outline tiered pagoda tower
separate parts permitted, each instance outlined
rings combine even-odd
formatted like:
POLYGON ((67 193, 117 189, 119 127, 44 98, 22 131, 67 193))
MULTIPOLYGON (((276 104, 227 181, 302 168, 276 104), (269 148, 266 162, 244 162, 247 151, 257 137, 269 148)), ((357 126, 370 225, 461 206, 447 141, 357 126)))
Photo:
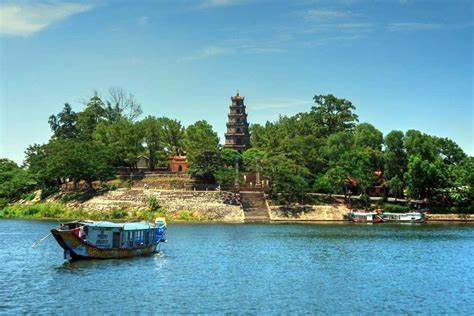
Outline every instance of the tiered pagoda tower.
POLYGON ((249 125, 247 121, 246 107, 244 104, 244 97, 240 96, 238 91, 236 96, 232 96, 231 99, 230 111, 228 115, 227 129, 227 133, 225 133, 225 143, 224 147, 230 148, 242 152, 250 147, 250 135, 248 129, 249 125))

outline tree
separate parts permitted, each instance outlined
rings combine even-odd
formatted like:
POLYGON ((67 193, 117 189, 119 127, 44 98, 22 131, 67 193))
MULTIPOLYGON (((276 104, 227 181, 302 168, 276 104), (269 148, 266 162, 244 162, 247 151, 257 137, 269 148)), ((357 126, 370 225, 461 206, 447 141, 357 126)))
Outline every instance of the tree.
POLYGON ((316 105, 311 108, 311 113, 320 135, 328 136, 331 134, 341 131, 352 130, 358 120, 358 116, 354 113, 355 107, 351 102, 345 99, 341 99, 337 98, 331 94, 327 95, 315 95, 314 98, 316 105))
POLYGON ((141 105, 138 102, 133 94, 125 91, 124 89, 117 87, 113 87, 109 89, 109 95, 107 99, 107 111, 108 117, 110 121, 116 121, 122 119, 130 120, 131 121, 135 121, 142 113, 141 105))
POLYGON ((148 116, 140 122, 140 129, 143 131, 146 148, 148 154, 150 169, 154 170, 157 164, 160 156, 163 160, 163 154, 161 154, 163 151, 162 137, 163 131, 162 122, 158 119, 152 116, 148 116))
POLYGON ((109 148, 110 154, 112 158, 112 165, 118 167, 123 166, 127 166, 132 169, 136 167, 137 158, 143 153, 143 137, 144 139, 143 131, 138 125, 128 120, 122 119, 115 122, 102 122, 97 125, 93 136, 95 141, 105 145, 109 148))
MULTIPOLYGON (((188 126, 185 133, 184 141, 183 141, 185 150, 187 154, 187 158, 190 165, 192 167, 192 164, 201 165, 205 162, 198 161, 201 159, 210 153, 219 153, 219 139, 217 133, 214 132, 211 125, 207 121, 202 120, 188 126), (207 152, 207 154, 203 155, 204 152, 207 152)), ((190 169, 195 170, 193 168, 190 169)))
POLYGON ((62 111, 56 115, 50 115, 48 122, 54 135, 54 137, 59 138, 73 138, 77 136, 77 125, 78 115, 74 112, 69 104, 66 102, 62 111))
POLYGON ((0 207, 4 204, 13 199, 20 197, 22 193, 25 193, 33 189, 36 183, 32 176, 28 171, 24 169, 19 167, 16 163, 8 159, 2 158, 0 161, 0 207))
POLYGON ((235 165, 236 161, 238 161, 242 160, 242 154, 239 152, 235 150, 225 147, 223 147, 220 153, 222 161, 224 165, 225 166, 232 169, 235 169, 235 165))
POLYGON ((436 159, 437 155, 437 150, 434 138, 428 135, 424 134, 419 131, 415 130, 408 130, 405 135, 404 142, 404 146, 406 150, 408 157, 418 155, 422 160, 426 160, 432 162, 436 159))
POLYGON ((389 181, 394 178, 398 179, 394 182, 398 185, 400 180, 402 182, 402 186, 404 186, 404 173, 406 172, 407 162, 407 156, 406 151, 404 145, 404 135, 402 131, 392 131, 386 135, 385 140, 385 149, 383 154, 384 168, 384 172, 385 178, 389 181))
POLYGON ((387 182, 390 194, 395 197, 403 197, 403 192, 404 184, 402 180, 397 176, 395 176, 388 180, 387 182))
POLYGON ((185 130, 179 121, 166 118, 161 118, 162 124, 162 138, 163 146, 169 155, 181 155, 184 151, 184 147, 183 143, 185 134, 185 130))
POLYGON ((215 182, 216 178, 216 174, 221 170, 222 162, 218 151, 206 150, 197 152, 193 157, 193 160, 188 169, 189 172, 194 176, 206 182, 211 183, 215 182))
POLYGON ((268 154, 264 151, 256 148, 250 148, 244 152, 242 156, 243 158, 243 163, 247 172, 254 172, 261 171, 257 168, 261 167, 262 162, 268 154))
POLYGON ((359 147, 368 147, 380 151, 382 150, 383 138, 383 134, 372 125, 368 123, 360 123, 356 128, 354 133, 354 137, 355 145, 359 147))
POLYGON ((96 93, 89 101, 83 111, 78 113, 78 120, 77 125, 79 136, 82 140, 88 141, 92 140, 92 136, 96 127, 100 122, 105 121, 106 117, 106 113, 105 106, 103 102, 96 93))
POLYGON ((450 164, 460 164, 467 156, 461 148, 453 141, 447 138, 442 138, 434 137, 434 141, 438 150, 439 155, 441 156, 445 163, 450 164))
POLYGON ((309 172, 306 168, 297 164, 283 155, 277 155, 269 158, 265 160, 264 169, 266 174, 270 177, 271 187, 270 193, 273 198, 285 203, 295 202, 293 201, 303 200, 305 194, 308 190, 308 182, 305 180, 309 172))
POLYGON ((437 181, 439 178, 439 171, 437 167, 443 167, 438 164, 433 163, 423 159, 418 155, 412 155, 409 159, 407 171, 405 174, 405 178, 407 182, 407 187, 408 193, 410 197, 419 199, 422 198, 430 198, 436 185, 437 181))

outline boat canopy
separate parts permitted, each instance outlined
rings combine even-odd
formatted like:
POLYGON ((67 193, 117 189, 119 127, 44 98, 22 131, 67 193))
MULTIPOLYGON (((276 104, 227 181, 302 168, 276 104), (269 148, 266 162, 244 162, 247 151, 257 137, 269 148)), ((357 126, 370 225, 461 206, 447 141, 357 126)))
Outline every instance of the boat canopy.
POLYGON ((105 228, 121 228, 124 230, 144 230, 148 229, 155 228, 155 227, 146 222, 121 223, 116 223, 105 221, 85 221, 80 223, 90 227, 105 228))

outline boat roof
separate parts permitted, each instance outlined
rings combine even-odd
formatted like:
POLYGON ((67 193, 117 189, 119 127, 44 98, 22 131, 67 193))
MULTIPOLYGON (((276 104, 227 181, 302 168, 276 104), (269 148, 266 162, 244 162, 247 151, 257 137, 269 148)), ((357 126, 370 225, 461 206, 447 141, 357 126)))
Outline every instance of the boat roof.
POLYGON ((352 214, 357 215, 375 215, 379 213, 375 212, 352 212, 352 214))
POLYGON ((139 222, 121 223, 117 223, 105 221, 82 221, 81 223, 85 225, 90 227, 107 228, 121 228, 124 230, 142 230, 146 229, 155 228, 150 223, 144 222, 139 222))

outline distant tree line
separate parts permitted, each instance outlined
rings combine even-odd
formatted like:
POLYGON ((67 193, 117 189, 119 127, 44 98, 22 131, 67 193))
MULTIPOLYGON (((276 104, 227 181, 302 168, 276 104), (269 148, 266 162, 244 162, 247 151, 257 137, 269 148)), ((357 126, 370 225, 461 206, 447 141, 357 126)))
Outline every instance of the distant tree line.
POLYGON ((304 194, 310 192, 333 193, 345 193, 349 184, 361 194, 366 195, 381 173, 391 196, 433 200, 449 204, 470 205, 474 199, 473 184, 474 166, 473 157, 467 156, 459 146, 450 139, 431 136, 416 130, 390 132, 385 136, 371 124, 359 123, 354 106, 350 101, 330 95, 316 95, 311 110, 291 116, 281 116, 277 121, 251 125, 251 149, 242 153, 219 146, 219 137, 210 124, 203 120, 185 127, 179 121, 164 117, 148 116, 140 120, 142 109, 134 96, 118 88, 110 89, 108 97, 92 96, 80 112, 75 112, 67 102, 60 113, 50 116, 49 122, 53 134, 47 144, 33 144, 27 148, 25 161, 22 167, 7 159, 0 160, 0 201, 7 201, 17 198, 34 188, 42 188, 45 193, 53 191, 68 181, 75 183, 83 181, 91 185, 93 181, 106 181, 115 177, 117 167, 127 167, 133 170, 140 155, 148 156, 151 170, 168 165, 169 156, 187 153, 190 174, 203 181, 218 184, 225 188, 232 187, 238 175, 235 166, 236 161, 240 161, 240 171, 247 172, 259 171, 270 180, 272 196, 281 198, 286 202, 296 201, 304 194))

